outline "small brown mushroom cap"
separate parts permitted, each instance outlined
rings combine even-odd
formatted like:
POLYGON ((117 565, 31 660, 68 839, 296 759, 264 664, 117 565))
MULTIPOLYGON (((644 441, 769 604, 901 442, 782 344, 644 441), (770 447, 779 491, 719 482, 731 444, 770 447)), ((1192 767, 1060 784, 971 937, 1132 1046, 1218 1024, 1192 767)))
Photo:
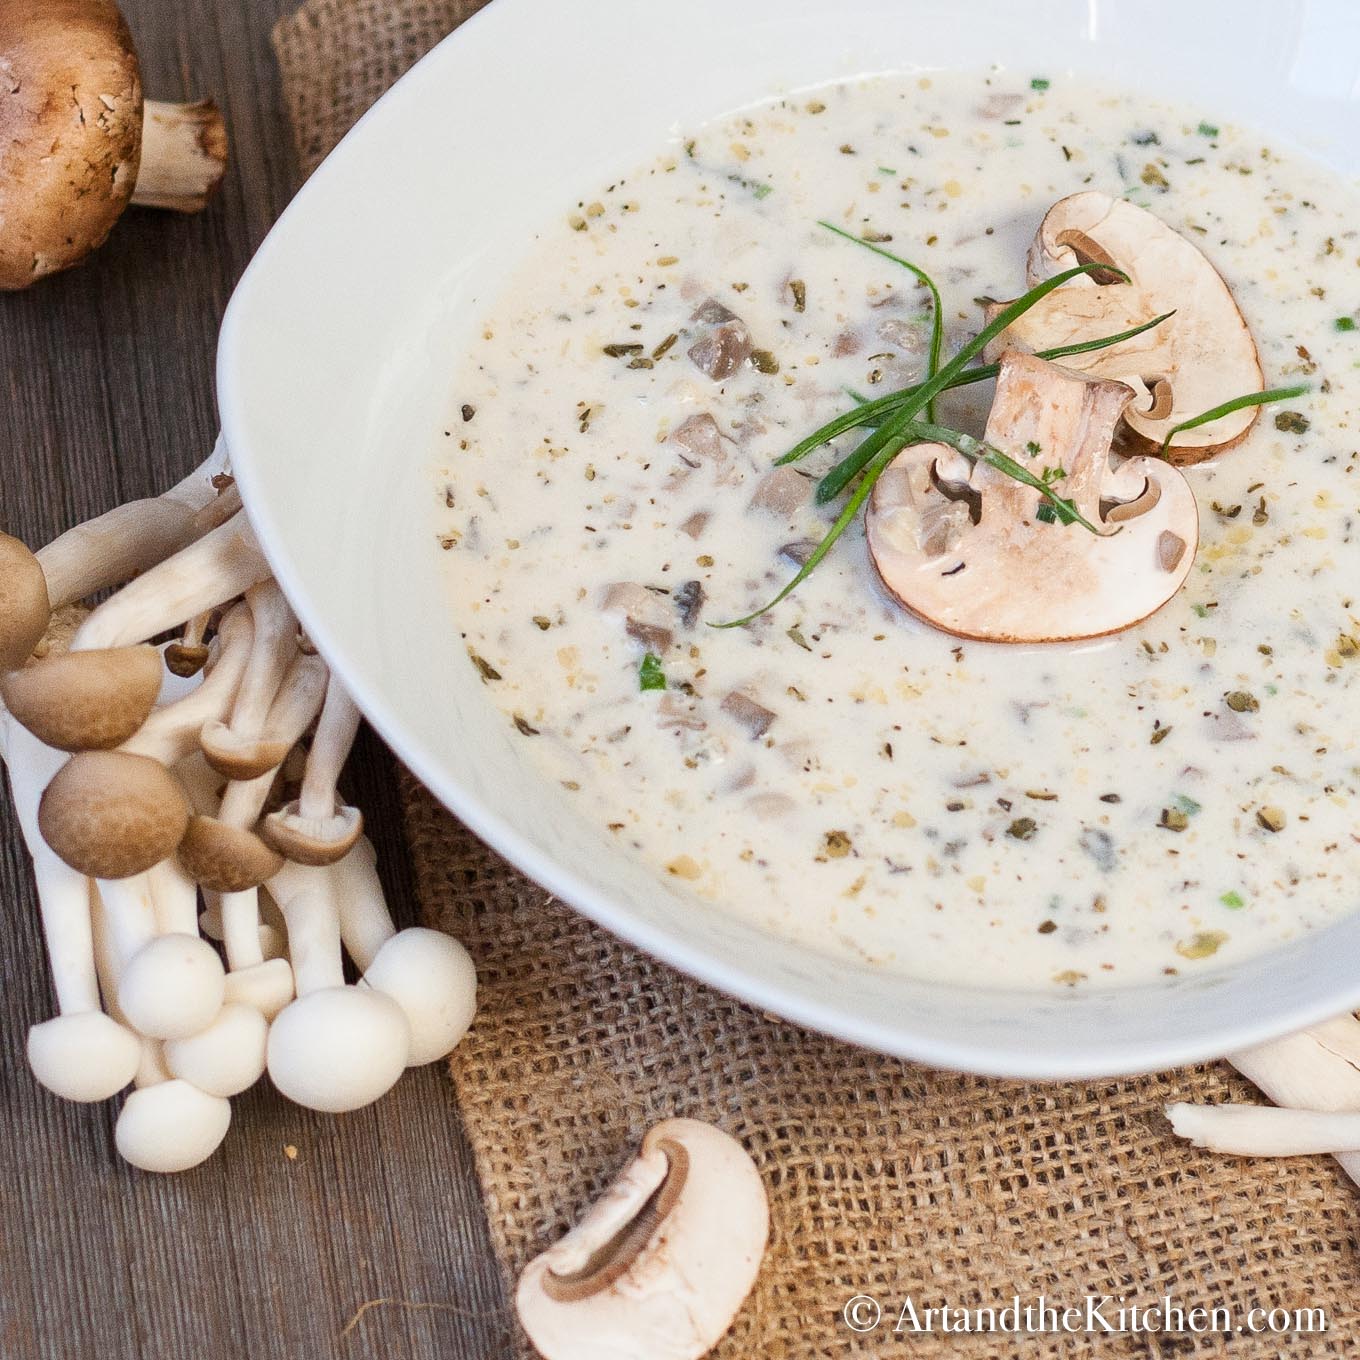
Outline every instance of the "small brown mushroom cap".
POLYGON ((206 723, 200 735, 200 745, 205 758, 212 769, 230 780, 249 781, 261 776, 281 765, 291 749, 291 743, 266 736, 248 737, 236 732, 224 721, 206 723))
POLYGON ((193 815, 178 849, 180 862, 187 874, 204 888, 216 892, 242 892, 259 886, 278 873, 284 858, 268 845, 253 830, 232 826, 209 816, 193 815))
POLYGON ((145 757, 118 752, 90 751, 74 755, 58 772, 42 795, 38 815, 39 829, 52 850, 69 865, 93 878, 118 879, 144 872, 173 854, 191 817, 188 801, 178 781, 158 762, 145 757))
POLYGON ((973 467, 941 443, 916 445, 900 454, 877 481, 865 520, 870 553, 884 585, 899 602, 923 620, 957 636, 998 642, 1035 643, 1093 638, 1128 628, 1157 610, 1177 593, 1191 569, 1198 542, 1198 507, 1184 475, 1160 459, 1138 456, 1111 466, 1110 442, 1121 411, 1132 393, 1121 383, 1093 380, 1018 350, 1004 354, 987 431, 987 441, 1041 477, 1045 468, 1061 472, 1053 488, 1103 533, 1041 518, 1041 494, 980 461, 973 467))
POLYGON ((363 831, 363 817, 361 811, 354 807, 337 803, 332 818, 308 818, 301 815, 299 800, 293 800, 265 818, 261 826, 261 834, 267 843, 288 860, 305 866, 322 867, 336 863, 345 857, 358 841, 363 831))
POLYGON ((66 751, 109 750, 129 739, 142 726, 159 697, 164 667, 158 649, 145 644, 128 647, 72 651, 50 657, 0 677, 0 694, 15 719, 47 745, 66 751))
POLYGON ((47 628, 51 610, 45 576, 39 561, 27 546, 16 538, 0 533, 0 673, 13 670, 21 666, 41 640, 47 628))
POLYGON ((143 118, 143 96, 132 38, 114 0, 0 0, 0 71, 5 79, 0 106, 0 288, 21 289, 43 276, 73 266, 104 241, 132 195, 139 171, 143 118))
MULTIPOLYGON (((1133 328, 1171 310, 1175 316, 1121 344, 1064 358, 1065 365, 1097 377, 1124 381, 1136 394, 1122 416, 1137 445, 1157 450, 1174 426, 1239 396, 1263 390, 1264 380, 1254 340, 1226 283, 1196 245, 1153 214, 1129 202, 1092 189, 1057 201, 1046 214, 1029 252, 1028 281, 1031 286, 1081 263, 1111 263, 1129 276, 1129 282, 1097 273, 1076 277, 1041 300, 1008 328, 992 348, 1037 350, 1100 338, 1133 328)), ((1247 407, 1173 437, 1167 459, 1181 465, 1199 462, 1242 441, 1256 420, 1260 407, 1247 407)), ((999 302, 988 308, 989 319, 1007 304, 999 302)))

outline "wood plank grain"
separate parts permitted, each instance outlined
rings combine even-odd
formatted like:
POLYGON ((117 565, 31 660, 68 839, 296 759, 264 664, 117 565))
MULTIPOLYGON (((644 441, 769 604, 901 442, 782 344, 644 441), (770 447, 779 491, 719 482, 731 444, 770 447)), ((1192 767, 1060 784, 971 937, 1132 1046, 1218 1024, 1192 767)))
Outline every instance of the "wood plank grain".
MULTIPOLYGON (((149 1177, 124 1167, 111 1149, 112 1108, 65 1105, 36 1086, 22 1057, 26 1029, 49 1014, 51 1003, 31 879, 6 790, 0 797, 0 1350, 6 1360, 240 1357, 286 1360, 317 1356, 490 1357, 508 1354, 506 1306, 451 1089, 441 1069, 408 1073, 393 1094, 371 1109, 336 1119, 299 1110, 263 1085, 235 1102, 233 1129, 223 1150, 201 1169, 176 1178, 149 1177)), ((177 5, 125 0, 151 93, 164 99, 213 94, 225 110, 233 140, 231 169, 221 195, 206 214, 192 218, 132 212, 90 264, 23 294, 0 296, 0 525, 35 544, 129 497, 156 493, 209 451, 214 436, 213 363, 217 326, 233 283, 291 192, 293 168, 267 33, 291 0, 187 0, 177 5)), ((389 756, 368 736, 356 755, 354 778, 401 922, 415 920, 389 756)))

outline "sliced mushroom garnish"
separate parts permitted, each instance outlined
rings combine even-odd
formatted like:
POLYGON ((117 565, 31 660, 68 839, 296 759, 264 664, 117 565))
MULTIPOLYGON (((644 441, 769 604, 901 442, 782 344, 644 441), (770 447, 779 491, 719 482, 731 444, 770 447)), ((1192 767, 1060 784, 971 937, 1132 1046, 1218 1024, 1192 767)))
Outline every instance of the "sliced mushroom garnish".
POLYGON ((639 1154, 571 1232, 526 1266, 515 1295, 518 1315, 535 1348, 548 1360, 598 1360, 604 1356, 642 1356, 655 1360, 699 1360, 724 1334, 755 1281, 768 1237, 768 1205, 761 1177, 741 1144, 713 1126, 687 1119, 670 1119, 649 1130, 639 1154))
MULTIPOLYGON (((1263 390, 1263 376, 1254 341, 1229 288, 1210 261, 1188 240, 1147 210, 1099 191, 1085 191, 1057 201, 1045 216, 1028 255, 1028 281, 1031 286, 1080 263, 1110 264, 1129 275, 1129 283, 1101 271, 1075 278, 1031 307, 996 341, 995 350, 1016 346, 1036 350, 1097 339, 1131 329, 1170 310, 1175 316, 1123 343, 1064 358, 1064 363, 1089 375, 1126 382, 1136 394, 1122 415, 1128 430, 1142 442, 1159 447, 1175 426, 1236 397, 1263 390)), ((1260 410, 1249 406, 1173 436, 1166 456, 1174 463, 1191 465, 1226 449, 1245 438, 1260 410)), ((997 302, 988 307, 989 319, 1009 304, 997 302)))
POLYGON ((1061 522, 1040 492, 979 461, 970 469, 955 451, 941 444, 919 444, 900 453, 876 484, 866 521, 871 556, 886 587, 903 605, 926 621, 959 636, 1004 642, 1043 642, 1096 637, 1124 629, 1153 613, 1174 596, 1190 571, 1198 541, 1198 512, 1193 494, 1181 473, 1158 458, 1138 456, 1111 465, 1110 440, 1132 391, 1122 383, 1096 380, 1018 351, 1006 352, 986 432, 987 441, 1045 480, 1103 533, 1061 522), (979 514, 975 523, 967 499, 951 499, 946 491, 962 480, 978 495, 979 514))

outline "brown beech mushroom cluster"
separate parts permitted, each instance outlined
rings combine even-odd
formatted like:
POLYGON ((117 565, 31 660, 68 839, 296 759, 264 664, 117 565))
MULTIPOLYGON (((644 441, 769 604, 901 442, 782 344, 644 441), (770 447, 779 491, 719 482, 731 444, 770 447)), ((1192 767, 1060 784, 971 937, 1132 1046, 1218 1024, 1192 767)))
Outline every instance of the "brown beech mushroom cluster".
POLYGON ((907 447, 875 484, 865 523, 873 563, 889 593, 918 617, 957 636, 1001 642, 1035 643, 1096 637, 1130 627, 1168 602, 1186 580, 1198 543, 1198 511, 1193 493, 1181 473, 1160 459, 1142 456, 1116 460, 1111 457, 1111 439, 1134 390, 1120 382, 1095 379, 1014 349, 1003 354, 985 441, 1051 482, 1100 533, 1056 522, 1042 494, 980 460, 971 464, 946 445, 929 443, 907 447))
MULTIPOLYGON (((1040 300, 1003 333, 994 348, 1045 349, 1093 340, 1136 327, 1150 318, 1174 311, 1169 320, 1120 344, 1068 357, 1064 362, 1095 377, 1123 381, 1134 390, 1122 419, 1134 443, 1157 450, 1176 425, 1238 397, 1264 390, 1263 374, 1253 338, 1224 280, 1196 246, 1154 215, 1128 201, 1092 189, 1057 201, 1045 216, 1028 255, 1027 281, 1030 288, 1075 265, 1093 263, 1113 266, 1128 276, 1128 283, 1113 273, 1096 272, 1076 277, 1040 300)), ((1166 453, 1171 462, 1190 465, 1231 447, 1247 435, 1261 409, 1253 405, 1172 436, 1166 453)), ((1008 304, 995 302, 988 310, 989 321, 1008 304)))
POLYGON ((0 289, 18 289, 77 263, 102 244, 129 203, 185 212, 202 210, 226 171, 227 140, 222 118, 213 103, 175 104, 144 100, 137 56, 129 30, 113 0, 0 0, 0 289))
POLYGON ((516 1293, 517 1313, 531 1341, 545 1360, 598 1360, 602 1357, 646 1356, 650 1360, 695 1360, 708 1353, 728 1329, 756 1279, 768 1240, 769 1214, 764 1184, 747 1151, 734 1139, 714 1126, 689 1119, 669 1119, 650 1129, 639 1153, 574 1228, 524 1269, 516 1293))
POLYGON ((270 1071, 280 1091, 315 1109, 347 1111, 381 1097, 406 1067, 439 1059, 460 1041, 475 1010, 475 972, 462 946, 435 931, 394 927, 356 809, 341 801, 336 785, 358 728, 359 712, 300 630, 255 540, 220 450, 165 496, 121 508, 68 532, 36 553, 0 534, 0 744, 35 871, 59 1014, 29 1035, 30 1064, 40 1083, 67 1099, 98 1102, 134 1084, 117 1122, 115 1142, 124 1158, 146 1170, 180 1171, 210 1156, 229 1130, 230 1099, 270 1071), (90 611, 78 602, 110 587, 122 587, 90 611), (223 953, 200 932, 210 915, 223 953), (345 979, 346 954, 362 975, 357 986, 345 979))

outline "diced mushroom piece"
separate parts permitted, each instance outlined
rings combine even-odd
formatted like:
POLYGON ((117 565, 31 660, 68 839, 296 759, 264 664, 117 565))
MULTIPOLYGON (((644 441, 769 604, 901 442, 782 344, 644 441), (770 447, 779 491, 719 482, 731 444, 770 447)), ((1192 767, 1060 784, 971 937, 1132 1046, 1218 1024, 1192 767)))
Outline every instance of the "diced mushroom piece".
POLYGON ((670 440, 683 450, 680 457, 689 467, 699 467, 704 461, 720 466, 727 462, 729 455, 724 446, 724 437, 715 419, 711 414, 705 412, 691 415, 671 433, 670 440))
POLYGON ((700 304, 690 319, 707 328, 686 351, 692 362, 712 380, 721 381, 731 376, 750 357, 753 347, 751 335, 745 323, 717 300, 711 298, 700 304))
MULTIPOLYGON (((1130 329, 1171 310, 1176 315, 1122 344, 1067 357, 1067 365, 1096 377, 1119 380, 1133 388, 1135 396, 1122 415, 1127 428, 1140 443, 1159 447, 1174 426, 1236 397, 1261 391, 1265 383, 1254 341, 1226 283, 1200 249, 1157 217, 1132 203, 1098 191, 1085 191, 1060 200, 1047 212, 1029 252, 1028 279, 1031 286, 1080 263, 1112 264, 1130 276, 1127 284, 1111 273, 1079 275, 1038 302, 995 341, 994 350, 1015 347, 1034 350, 1092 340, 1130 329)), ((1247 407, 1173 436, 1166 456, 1177 464, 1194 464, 1237 444, 1250 430, 1261 408, 1247 407)), ((1008 304, 995 302, 988 309, 989 320, 1008 304)))
POLYGON ((740 691, 733 691, 724 698, 720 706, 722 710, 744 728, 753 740, 765 735, 775 719, 775 713, 740 691))
POLYGON ((815 540, 803 539, 782 544, 778 553, 790 563, 799 567, 804 566, 818 546, 815 540))
POLYGON ((641 646, 644 651, 660 654, 670 647, 673 639, 672 623, 674 614, 666 596, 650 590, 635 582, 620 582, 607 587, 602 600, 603 611, 623 619, 626 634, 641 646))
POLYGON ((791 518, 809 499, 811 487, 810 481, 790 465, 773 468, 759 483, 750 503, 750 508, 782 518, 791 518))
POLYGON ((680 531, 693 539, 697 540, 702 534, 711 518, 711 512, 705 511, 698 511, 688 517, 679 527, 680 531))
POLYGON ((678 613, 682 624, 686 628, 692 628, 697 621, 705 599, 705 593, 701 582, 696 579, 684 582, 674 593, 673 602, 678 613))
POLYGON ((989 443, 1042 477, 1046 468, 1056 490, 1102 533, 1039 514, 1045 500, 1038 491, 979 461, 972 467, 943 444, 913 445, 897 457, 875 486, 866 520, 870 554, 889 593, 918 617, 958 636, 1004 642, 1042 642, 1097 637, 1126 628, 1155 612, 1174 596, 1188 576, 1198 543, 1198 513, 1194 496, 1181 473, 1158 458, 1137 456, 1111 466, 1110 446, 1115 426, 1132 392, 1122 383, 1094 380, 1020 351, 1004 354, 986 434, 989 443), (960 489, 977 497, 977 523, 964 499, 951 499, 960 489))

